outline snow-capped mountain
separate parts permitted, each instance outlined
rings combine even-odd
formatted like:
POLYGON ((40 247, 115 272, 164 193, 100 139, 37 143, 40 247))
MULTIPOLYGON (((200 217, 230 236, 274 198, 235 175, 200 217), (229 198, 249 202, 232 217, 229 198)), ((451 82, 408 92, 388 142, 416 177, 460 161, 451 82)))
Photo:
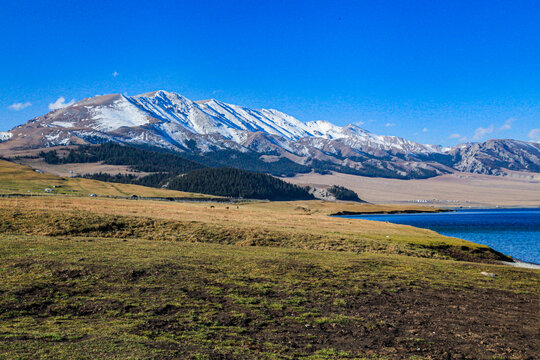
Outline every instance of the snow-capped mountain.
MULTIPOLYGON (((201 101, 193 101, 179 94, 165 91, 156 91, 136 96, 126 96, 118 94, 99 96, 86 99, 34 119, 7 132, 0 133, 0 148, 15 149, 36 148, 75 144, 96 143, 111 141, 135 145, 154 146, 180 151, 207 153, 224 150, 258 153, 262 155, 283 158, 305 165, 325 163, 324 168, 385 176, 412 177, 425 177, 453 171, 453 167, 463 171, 493 172, 489 166, 471 165, 483 162, 479 145, 464 145, 450 149, 445 149, 439 146, 422 144, 394 136, 384 136, 373 134, 353 124, 341 127, 325 121, 304 122, 274 109, 253 109, 225 103, 214 99, 201 101)), ((512 149, 526 153, 526 161, 513 161, 511 166, 536 171, 532 164, 538 164, 539 145, 524 143, 512 149)), ((512 153, 511 149, 505 153, 503 161, 497 168, 504 168, 504 161, 511 161, 512 153)))
MULTIPOLYGON (((279 138, 285 141, 294 141, 307 137, 311 137, 331 140, 349 138, 355 139, 358 143, 386 150, 425 152, 437 151, 436 147, 424 145, 396 137, 374 135, 354 125, 340 127, 324 121, 320 121, 305 123, 293 117, 273 109, 265 109, 255 110, 214 100, 192 101, 178 94, 164 91, 157 91, 131 97, 120 95, 106 95, 82 100, 72 105, 49 113, 11 131, 13 133, 22 128, 42 128, 44 143, 65 145, 68 137, 74 136, 83 139, 93 136, 102 136, 106 139, 117 136, 121 136, 127 131, 147 131, 164 138, 157 145, 180 149, 186 148, 185 141, 195 135, 218 136, 222 139, 231 141, 240 145, 248 138, 249 134, 259 132, 279 138), (54 135, 46 134, 54 129, 54 135)), ((137 138, 125 138, 129 142, 136 142, 137 138)))

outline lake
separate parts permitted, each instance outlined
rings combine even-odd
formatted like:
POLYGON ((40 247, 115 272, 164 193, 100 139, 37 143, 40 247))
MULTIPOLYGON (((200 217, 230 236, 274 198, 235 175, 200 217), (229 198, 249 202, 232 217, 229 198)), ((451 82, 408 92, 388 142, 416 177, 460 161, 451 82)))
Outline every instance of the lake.
POLYGON ((490 246, 494 249, 521 261, 540 264, 540 208, 533 209, 461 209, 454 212, 440 213, 394 214, 353 215, 342 217, 381 221, 387 221, 392 223, 409 225, 417 227, 430 229, 444 235, 455 237, 490 246))

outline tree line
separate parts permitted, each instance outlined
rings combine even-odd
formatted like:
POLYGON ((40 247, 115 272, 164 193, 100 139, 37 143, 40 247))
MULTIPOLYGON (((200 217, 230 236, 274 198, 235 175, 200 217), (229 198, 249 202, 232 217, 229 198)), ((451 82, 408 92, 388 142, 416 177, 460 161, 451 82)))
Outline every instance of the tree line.
POLYGON ((334 185, 328 189, 328 192, 332 194, 337 200, 362 202, 364 200, 361 200, 356 192, 347 188, 342 186, 334 185))
POLYGON ((281 175, 285 173, 293 174, 297 171, 308 171, 306 167, 295 163, 287 159, 282 159, 272 163, 266 163, 253 154, 245 154, 235 151, 221 151, 210 153, 202 157, 193 156, 191 160, 167 151, 154 149, 145 149, 113 143, 107 143, 99 145, 84 145, 69 150, 65 156, 60 156, 56 150, 43 151, 38 155, 50 164, 60 164, 100 162, 111 165, 125 165, 136 171, 150 173, 141 177, 135 174, 118 174, 114 175, 103 173, 86 174, 82 177, 103 181, 119 183, 132 184, 154 187, 167 187, 171 189, 184 191, 231 197, 276 200, 296 200, 313 198, 305 188, 290 184, 266 174, 228 167, 223 167, 224 164, 235 164, 261 171, 270 170, 281 175), (206 164, 201 164, 193 159, 205 160, 206 164))
POLYGON ((57 152, 54 150, 47 152, 43 151, 39 154, 47 163, 52 164, 87 163, 100 162, 111 165, 126 165, 135 170, 145 172, 164 172, 177 174, 206 167, 204 165, 184 158, 176 154, 162 151, 149 150, 113 143, 108 143, 96 146, 84 145, 74 149, 70 149, 68 153, 65 157, 59 157, 57 152))
POLYGON ((207 168, 205 169, 195 170, 186 174, 180 175, 173 178, 169 181, 167 187, 170 189, 183 191, 241 198, 279 200, 304 200, 313 199, 307 188, 300 187, 283 181, 267 174, 257 173, 234 168, 207 168))

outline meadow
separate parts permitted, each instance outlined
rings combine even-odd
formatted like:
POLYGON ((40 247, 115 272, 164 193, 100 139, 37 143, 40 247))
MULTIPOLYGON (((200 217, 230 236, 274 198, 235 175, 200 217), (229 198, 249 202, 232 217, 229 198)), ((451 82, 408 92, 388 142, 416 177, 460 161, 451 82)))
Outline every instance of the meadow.
MULTIPOLYGON (((501 265, 499 261, 509 259, 485 246, 437 234, 433 231, 386 223, 330 217, 340 212, 438 211, 432 208, 312 201, 282 202, 249 202, 234 204, 196 203, 119 199, 102 197, 90 198, 82 190, 79 196, 56 195, 0 198, 0 359, 449 359, 532 359, 538 354, 540 333, 540 271, 501 265)), ((37 180, 18 178, 16 182, 22 190, 37 180)), ((129 194, 126 185, 110 184, 129 194)))

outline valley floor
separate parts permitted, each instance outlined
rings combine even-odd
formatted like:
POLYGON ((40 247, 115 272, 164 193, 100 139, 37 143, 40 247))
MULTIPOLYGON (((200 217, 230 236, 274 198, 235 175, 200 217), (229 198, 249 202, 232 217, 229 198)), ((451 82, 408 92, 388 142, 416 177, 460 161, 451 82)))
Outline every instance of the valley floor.
POLYGON ((261 202, 241 204, 237 206, 54 196, 46 197, 0 199, 0 359, 109 359, 486 359, 534 359, 540 348, 540 271, 497 265, 501 256, 484 246, 442 236, 431 231, 392 224, 328 217, 338 211, 386 211, 400 207, 310 201, 273 203, 261 202))
POLYGON ((459 173, 449 174, 427 179, 403 180, 364 177, 338 173, 327 175, 322 175, 314 173, 296 175, 298 176, 282 179, 294 184, 327 187, 333 185, 341 185, 356 191, 362 200, 377 204, 423 204, 447 207, 492 207, 496 206, 505 207, 540 207, 540 174, 536 173, 515 172, 505 176, 495 176, 466 173, 459 173))

